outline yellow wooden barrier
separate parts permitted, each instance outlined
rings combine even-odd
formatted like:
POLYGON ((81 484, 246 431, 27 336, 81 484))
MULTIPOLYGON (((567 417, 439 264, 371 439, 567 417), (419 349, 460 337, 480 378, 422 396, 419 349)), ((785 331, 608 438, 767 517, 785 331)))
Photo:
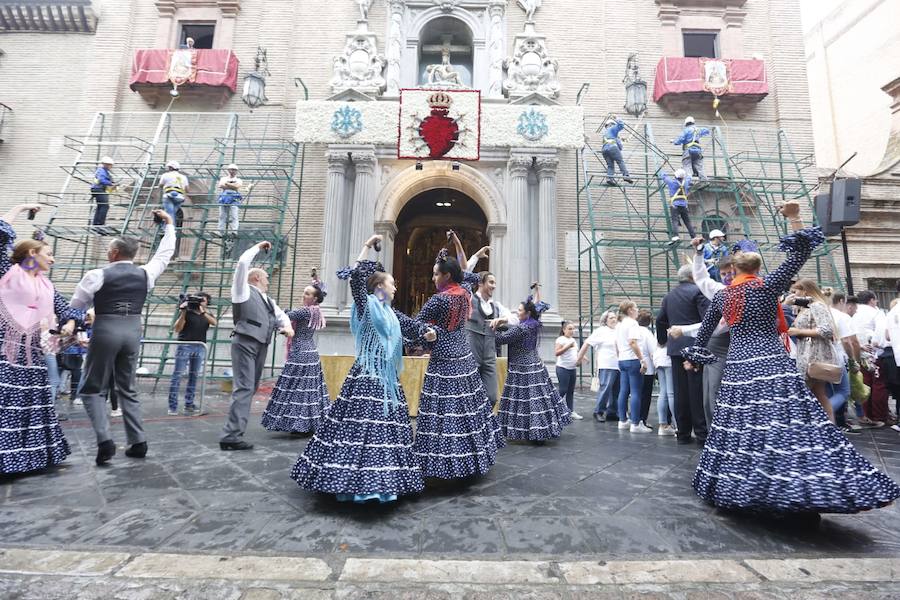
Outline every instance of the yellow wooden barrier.
MULTIPOLYGON (((417 416, 421 392, 429 357, 403 357, 403 371, 400 376, 400 380, 407 399, 410 416, 417 416)), ((332 401, 337 397, 346 376, 355 361, 355 356, 339 355, 323 355, 321 359, 326 382, 332 401)), ((499 357, 497 361, 498 383, 498 395, 502 391, 507 375, 507 357, 499 357)))

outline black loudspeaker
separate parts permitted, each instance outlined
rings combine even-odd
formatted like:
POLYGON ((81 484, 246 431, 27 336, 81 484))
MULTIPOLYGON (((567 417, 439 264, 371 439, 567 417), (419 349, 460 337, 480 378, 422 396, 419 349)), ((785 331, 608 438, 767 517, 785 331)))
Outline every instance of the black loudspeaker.
POLYGON ((823 232, 827 236, 832 236, 840 234, 842 227, 838 224, 831 222, 831 194, 825 193, 817 195, 815 199, 815 209, 816 219, 823 232))
POLYGON ((838 225, 851 226, 860 222, 861 179, 837 179, 832 183, 831 192, 831 222, 838 225))

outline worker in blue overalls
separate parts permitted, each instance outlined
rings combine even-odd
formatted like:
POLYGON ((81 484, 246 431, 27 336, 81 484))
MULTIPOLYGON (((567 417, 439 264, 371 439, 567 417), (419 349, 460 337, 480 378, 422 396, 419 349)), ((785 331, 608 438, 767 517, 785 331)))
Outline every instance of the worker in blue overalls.
POLYGON ((703 168, 703 153, 700 141, 702 137, 710 135, 710 130, 706 128, 696 127, 693 116, 688 116, 684 122, 684 128, 681 136, 671 141, 673 144, 682 146, 682 166, 685 171, 690 170, 694 177, 699 177, 702 182, 708 181, 703 168))
POLYGON ((617 164, 625 182, 630 184, 635 182, 630 176, 622 155, 622 149, 623 145, 618 135, 624 127, 624 121, 615 117, 611 117, 606 121, 603 137, 602 153, 607 165, 607 185, 613 186, 616 185, 614 179, 614 165, 617 164))
POLYGON ((675 244, 680 241, 679 228, 679 220, 683 221, 691 239, 695 237, 695 232, 691 222, 688 210, 687 198, 692 184, 692 178, 686 175, 684 169, 677 169, 674 177, 660 172, 660 178, 663 184, 667 186, 670 200, 670 215, 673 235, 670 243, 675 244))
POLYGON ((116 184, 112 178, 110 170, 114 163, 113 159, 109 156, 105 156, 100 160, 100 164, 95 171, 93 182, 90 189, 92 198, 96 203, 96 209, 91 224, 95 226, 104 226, 109 208, 109 193, 115 190, 116 184))
POLYGON ((710 241, 703 245, 703 256, 705 265, 710 276, 713 280, 721 282, 721 276, 718 265, 719 261, 730 253, 725 242, 725 233, 718 229, 713 229, 709 234, 710 241))
POLYGON ((164 210, 172 217, 173 222, 177 222, 177 213, 185 201, 186 197, 186 192, 189 182, 187 176, 180 172, 180 164, 176 160, 171 160, 166 163, 167 171, 159 177, 159 187, 162 188, 162 203, 164 210))

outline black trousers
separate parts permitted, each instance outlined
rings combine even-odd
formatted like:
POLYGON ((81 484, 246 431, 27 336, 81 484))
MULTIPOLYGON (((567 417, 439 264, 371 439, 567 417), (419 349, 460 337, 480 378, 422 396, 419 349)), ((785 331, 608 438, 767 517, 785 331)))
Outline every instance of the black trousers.
POLYGON ((695 232, 690 217, 688 209, 686 206, 678 206, 674 205, 670 205, 670 217, 672 225, 673 236, 680 236, 680 231, 679 220, 683 221, 686 228, 691 239, 695 238, 695 232))
POLYGON ((703 401, 702 371, 688 371, 684 369, 683 360, 675 355, 672 359, 672 366, 678 438, 685 440, 690 439, 692 430, 699 441, 705 441, 707 434, 707 425, 704 412, 703 401))
POLYGON ((652 393, 655 380, 655 375, 645 375, 643 377, 643 385, 641 399, 641 419, 646 425, 649 414, 652 398, 652 393))

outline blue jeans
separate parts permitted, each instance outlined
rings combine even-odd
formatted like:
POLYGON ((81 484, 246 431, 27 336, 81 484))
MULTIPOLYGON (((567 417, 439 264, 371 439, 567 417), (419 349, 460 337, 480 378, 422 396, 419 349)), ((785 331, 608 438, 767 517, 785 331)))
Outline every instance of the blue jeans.
POLYGON ((672 372, 672 367, 656 367, 659 386, 658 407, 658 417, 660 425, 675 423, 675 409, 674 388, 672 372), (668 415, 671 414, 671 423, 668 415))
POLYGON ((842 370, 842 374, 841 381, 837 384, 826 384, 826 389, 830 403, 834 412, 837 413, 847 402, 850 396, 850 389, 849 374, 845 365, 842 370))
POLYGON ((181 207, 185 200, 184 196, 175 192, 170 192, 164 195, 163 194, 162 202, 164 210, 172 217, 172 222, 175 223, 178 209, 181 207))
POLYGON ((568 408, 570 412, 574 410, 574 394, 576 379, 576 369, 568 369, 557 366, 556 371, 558 382, 560 396, 564 397, 568 408))
POLYGON ((616 146, 611 144, 607 146, 601 151, 607 165, 607 175, 608 179, 612 179, 614 176, 614 165, 618 165, 620 171, 624 178, 630 178, 629 172, 626 166, 620 149, 616 146))
POLYGON ((614 389, 619 377, 619 371, 612 369, 599 369, 598 373, 599 387, 594 412, 596 414, 605 414, 608 416, 615 411, 615 407, 613 395, 614 389))
POLYGON ((45 363, 47 368, 49 384, 51 392, 51 398, 55 405, 55 403, 57 396, 60 383, 60 375, 56 355, 54 354, 45 354, 45 363))
POLYGON ((621 378, 618 399, 619 420, 624 422, 627 408, 630 408, 630 419, 633 424, 638 424, 640 420, 641 396, 643 385, 643 375, 640 370, 640 361, 636 359, 619 361, 619 369, 621 373, 621 378), (630 404, 626 403, 630 393, 630 404))
POLYGON ((170 410, 177 410, 178 402, 178 395, 181 378, 186 368, 188 369, 188 380, 185 395, 185 400, 184 404, 186 408, 193 407, 196 387, 198 378, 202 373, 205 357, 205 348, 197 344, 185 344, 177 346, 174 369, 171 378, 168 401, 170 410))
POLYGON ((97 205, 95 211, 92 221, 92 225, 105 225, 106 220, 109 207, 109 196, 107 193, 99 191, 92 191, 91 193, 93 198, 97 205))

